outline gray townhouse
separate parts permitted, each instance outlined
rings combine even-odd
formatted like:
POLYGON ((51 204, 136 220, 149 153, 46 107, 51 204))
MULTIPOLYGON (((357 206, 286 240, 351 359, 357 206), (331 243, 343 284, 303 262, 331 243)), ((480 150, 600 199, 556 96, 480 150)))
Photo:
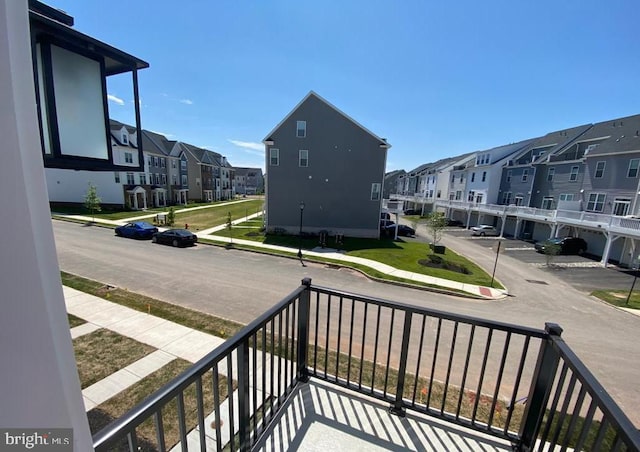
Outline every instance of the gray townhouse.
POLYGON ((346 236, 377 238, 379 234, 379 221, 382 204, 382 187, 384 179, 387 151, 391 146, 386 140, 373 133, 312 91, 264 138, 267 174, 266 183, 266 225, 268 232, 282 231, 293 234, 326 231, 330 234, 342 234, 346 236))
POLYGON ((220 163, 213 152, 182 142, 177 143, 181 148, 184 154, 187 164, 188 196, 190 201, 199 202, 211 202, 218 199, 216 196, 220 182, 220 163))
POLYGON ((406 175, 406 171, 402 170, 394 170, 385 174, 383 185, 383 199, 389 199, 392 194, 398 193, 397 188, 398 182, 402 176, 406 175))
POLYGON ((242 195, 250 195, 261 194, 264 189, 264 179, 262 169, 258 168, 238 167, 234 168, 235 172, 234 180, 235 184, 235 193, 242 195))

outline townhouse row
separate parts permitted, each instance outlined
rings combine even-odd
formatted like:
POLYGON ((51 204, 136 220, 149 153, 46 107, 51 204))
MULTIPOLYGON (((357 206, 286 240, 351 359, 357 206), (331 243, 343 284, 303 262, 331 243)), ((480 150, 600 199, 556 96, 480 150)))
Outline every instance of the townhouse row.
POLYGON ((452 218, 462 221, 468 226, 485 222, 498 227, 502 235, 542 241, 551 236, 579 236, 588 241, 590 253, 600 256, 604 265, 611 261, 633 266, 638 264, 640 229, 640 213, 640 115, 627 117, 551 132, 543 136, 425 164, 409 172, 387 175, 389 197, 405 201, 406 205, 423 211, 444 210, 452 218))

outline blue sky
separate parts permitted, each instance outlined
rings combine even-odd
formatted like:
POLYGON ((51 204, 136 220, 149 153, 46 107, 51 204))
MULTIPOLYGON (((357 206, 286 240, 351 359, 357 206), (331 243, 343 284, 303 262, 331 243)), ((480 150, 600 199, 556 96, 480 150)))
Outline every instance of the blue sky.
MULTIPOLYGON (((386 137, 393 146, 388 155, 387 170, 408 169, 438 159, 530 138, 564 128, 640 113, 640 60, 638 27, 640 6, 636 0, 444 1, 250 1, 235 0, 201 1, 47 0, 48 4, 73 15, 76 29, 150 62, 150 67, 139 73, 143 128, 224 154, 234 166, 264 166, 262 139, 312 89, 379 136, 386 137)), ((133 124, 131 76, 117 76, 108 82, 110 117, 133 124)))

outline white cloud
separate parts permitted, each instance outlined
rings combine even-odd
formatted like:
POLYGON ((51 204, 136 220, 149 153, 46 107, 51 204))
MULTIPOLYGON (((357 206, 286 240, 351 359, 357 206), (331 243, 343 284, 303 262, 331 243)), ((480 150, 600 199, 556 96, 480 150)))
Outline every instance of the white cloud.
POLYGON ((125 103, 123 99, 119 98, 114 95, 110 94, 108 94, 108 100, 115 103, 119 105, 124 105, 125 103))
POLYGON ((189 99, 181 99, 180 102, 187 105, 192 105, 193 103, 193 101, 189 99))
POLYGON ((261 152, 262 155, 264 152, 264 145, 261 143, 253 142, 249 142, 237 140, 228 139, 228 141, 236 146, 243 148, 261 152))

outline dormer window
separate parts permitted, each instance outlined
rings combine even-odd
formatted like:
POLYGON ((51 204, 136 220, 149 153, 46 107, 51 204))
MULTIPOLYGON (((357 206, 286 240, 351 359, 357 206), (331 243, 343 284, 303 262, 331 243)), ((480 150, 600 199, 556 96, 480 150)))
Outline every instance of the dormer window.
POLYGON ((128 135, 126 132, 123 132, 121 141, 124 145, 128 145, 129 144, 128 135))

